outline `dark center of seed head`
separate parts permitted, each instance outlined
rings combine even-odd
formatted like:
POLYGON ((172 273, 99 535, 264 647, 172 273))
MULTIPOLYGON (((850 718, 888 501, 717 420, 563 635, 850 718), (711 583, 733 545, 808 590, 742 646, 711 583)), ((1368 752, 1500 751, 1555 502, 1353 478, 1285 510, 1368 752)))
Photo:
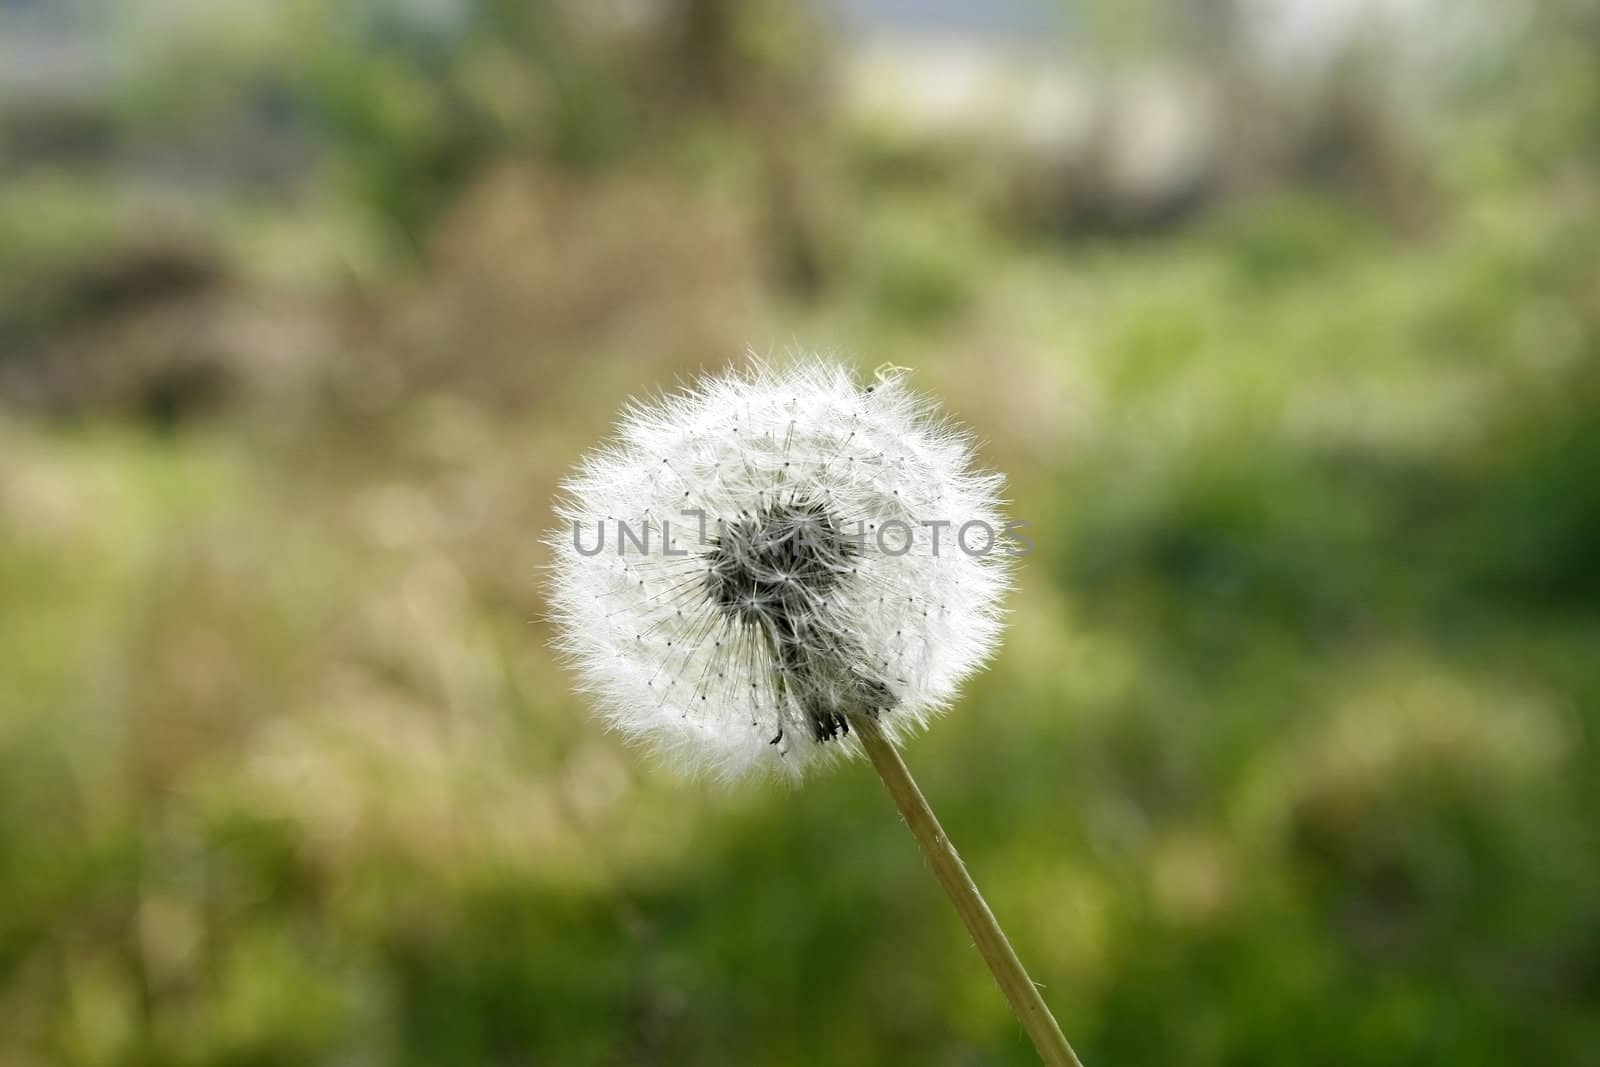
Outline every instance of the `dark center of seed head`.
POLYGON ((858 639, 843 630, 828 598, 851 573, 862 546, 845 533, 839 520, 820 502, 801 500, 770 505, 723 526, 707 555, 706 588, 711 600, 728 618, 751 630, 770 654, 773 691, 785 694, 807 715, 814 739, 822 743, 848 731, 848 712, 873 712, 892 705, 890 690, 869 669, 858 639))
POLYGON ((851 566, 851 560, 859 551, 857 544, 847 538, 838 520, 818 501, 797 501, 767 506, 753 514, 725 524, 713 541, 708 558, 708 592, 719 608, 742 623, 793 630, 815 616, 851 566))

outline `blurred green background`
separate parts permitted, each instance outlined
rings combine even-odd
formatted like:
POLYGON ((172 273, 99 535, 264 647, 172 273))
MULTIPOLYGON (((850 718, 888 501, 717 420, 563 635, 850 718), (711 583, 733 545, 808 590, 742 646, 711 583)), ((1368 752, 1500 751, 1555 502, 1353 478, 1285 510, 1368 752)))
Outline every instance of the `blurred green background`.
POLYGON ((856 763, 795 788, 689 784, 603 734, 546 648, 538 542, 557 480, 626 398, 758 352, 830 350, 866 369, 893 360, 978 432, 1038 545, 1021 569, 1004 653, 908 757, 1085 1061, 1096 1064, 1600 1064, 1600 4, 1585 0, 895 3, 891 0, 0 0, 0 1064, 1028 1064, 1032 1053, 868 767, 856 763))

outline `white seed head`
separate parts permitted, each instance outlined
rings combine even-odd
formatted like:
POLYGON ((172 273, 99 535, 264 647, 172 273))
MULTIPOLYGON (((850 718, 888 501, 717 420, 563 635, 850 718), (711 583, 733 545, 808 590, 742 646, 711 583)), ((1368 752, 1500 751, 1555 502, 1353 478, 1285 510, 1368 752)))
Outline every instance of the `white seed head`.
POLYGON ((783 369, 756 362, 744 371, 706 378, 681 393, 625 408, 614 441, 589 453, 566 482, 556 511, 563 524, 548 538, 554 558, 550 600, 561 649, 618 732, 644 741, 689 770, 731 779, 762 769, 793 776, 819 760, 858 750, 847 717, 870 714, 896 740, 948 705, 961 682, 992 654, 1002 628, 1001 597, 1008 583, 1010 544, 999 505, 1000 475, 974 470, 970 438, 906 388, 903 372, 891 371, 864 385, 842 366, 813 358, 783 369))

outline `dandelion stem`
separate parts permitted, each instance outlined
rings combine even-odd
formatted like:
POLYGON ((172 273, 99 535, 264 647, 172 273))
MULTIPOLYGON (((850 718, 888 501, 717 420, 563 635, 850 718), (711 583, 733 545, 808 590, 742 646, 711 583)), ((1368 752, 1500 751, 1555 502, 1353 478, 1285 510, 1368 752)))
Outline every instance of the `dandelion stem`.
POLYGON ((851 724, 935 874, 962 919, 991 972, 1047 1067, 1083 1067, 1032 981, 895 747, 883 734, 872 716, 852 715, 851 724))

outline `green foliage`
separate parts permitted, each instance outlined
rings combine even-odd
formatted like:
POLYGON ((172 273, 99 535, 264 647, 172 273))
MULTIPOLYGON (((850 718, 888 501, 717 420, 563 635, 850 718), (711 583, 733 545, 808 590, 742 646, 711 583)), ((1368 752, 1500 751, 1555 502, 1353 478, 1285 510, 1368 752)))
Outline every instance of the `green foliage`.
MULTIPOLYGON (((298 235, 302 206, 246 193, 193 224, 239 260, 206 285, 90 313, 73 271, 166 233, 86 177, 37 172, 0 190, 0 1064, 1031 1063, 1033 1055, 867 767, 851 765, 794 788, 682 783, 599 730, 544 643, 537 543, 560 472, 606 428, 620 397, 736 355, 801 343, 902 363, 979 433, 1037 547, 1020 566, 1013 625, 996 664, 907 758, 1088 1064, 1600 1065, 1600 375, 1600 299, 1589 131, 1537 83, 1539 147, 1562 162, 1459 181, 1428 232, 1402 235, 1323 189, 1246 196, 1186 232, 1057 244, 1000 225, 959 168, 833 185, 781 107, 726 88, 795 54, 715 3, 673 5, 656 38, 590 50, 557 5, 473 4, 449 36, 409 30, 392 5, 307 4, 218 21, 128 102, 131 144, 161 129, 239 128, 236 108, 280 89, 327 150, 333 216, 400 218, 427 250, 402 277, 273 272, 233 241, 234 211, 298 235), (90 373, 198 336, 259 374, 203 416, 155 425, 89 396, 60 419, 14 402, 10 376, 38 365, 90 373), (839 230, 837 279, 802 307, 763 279, 775 189, 819 190, 839 230)), ((1463 125, 1489 156, 1520 140, 1510 120, 1463 125)), ((1152 6, 1137 5, 1123 40, 1143 47, 1152 6)))

